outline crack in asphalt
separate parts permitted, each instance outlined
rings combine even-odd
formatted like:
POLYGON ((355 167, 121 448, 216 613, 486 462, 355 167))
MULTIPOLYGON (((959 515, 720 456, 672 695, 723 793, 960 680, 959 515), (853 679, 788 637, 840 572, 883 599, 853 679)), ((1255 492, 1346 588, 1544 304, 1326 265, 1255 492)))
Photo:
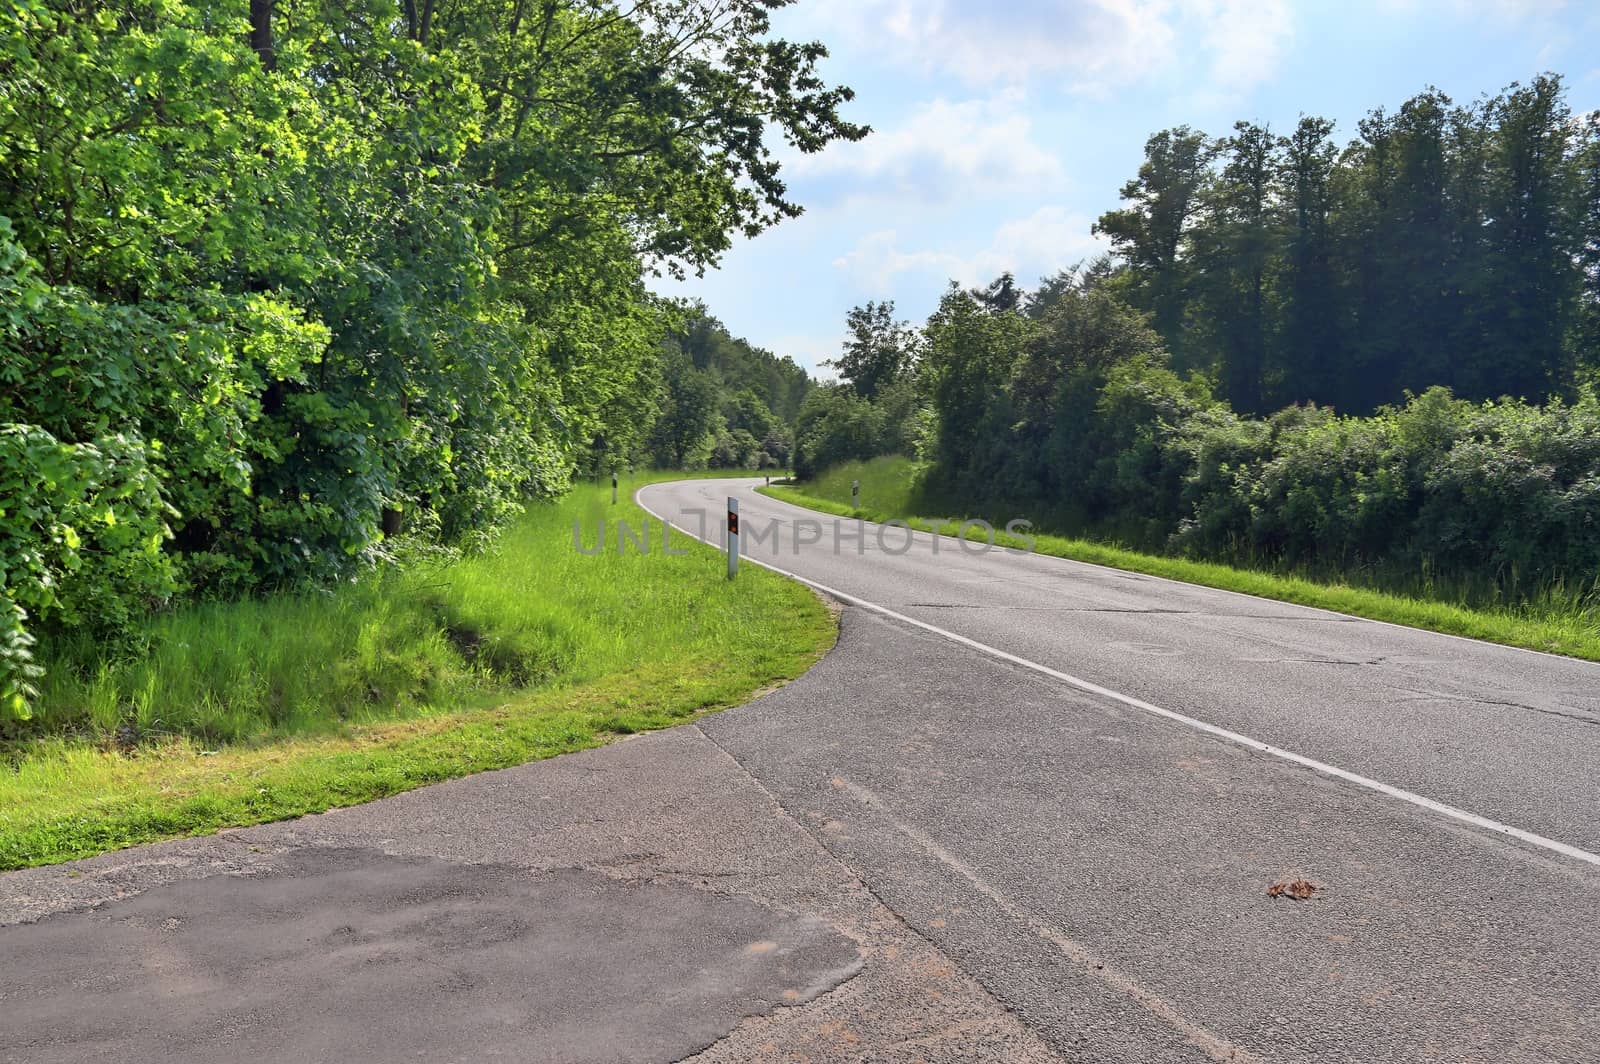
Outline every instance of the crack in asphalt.
POLYGON ((1382 657, 1371 659, 1334 659, 1299 657, 1288 657, 1284 658, 1247 658, 1237 659, 1243 662, 1254 664, 1315 664, 1345 666, 1377 666, 1385 663, 1386 659, 1382 657))
MULTIPOLYGON (((791 810, 773 790, 706 730, 693 723, 687 725, 727 759, 758 789, 762 792, 781 815, 811 840, 820 853, 847 873, 865 894, 875 900, 888 916, 905 934, 920 941, 958 972, 1005 1014, 1016 1019, 1025 1030, 1032 1031, 1009 1001, 999 995, 985 982, 963 965, 936 940, 915 926, 871 883, 829 846, 821 834, 791 810)), ((861 976, 868 968, 864 961, 858 968, 819 997, 834 993, 861 976)), ((715 1042, 680 1061, 690 1061, 732 1037, 731 1031, 715 1042)), ((855 937, 847 928, 838 927, 839 932, 857 940, 858 946, 871 948, 872 942, 855 937)))
POLYGON ((1436 701, 1464 703, 1521 709, 1568 720, 1590 726, 1600 726, 1600 719, 1584 713, 1539 706, 1508 700, 1499 700, 1463 695, 1452 695, 1443 693, 1410 691, 1400 688, 1413 697, 1397 700, 1401 702, 1417 702, 1436 701))

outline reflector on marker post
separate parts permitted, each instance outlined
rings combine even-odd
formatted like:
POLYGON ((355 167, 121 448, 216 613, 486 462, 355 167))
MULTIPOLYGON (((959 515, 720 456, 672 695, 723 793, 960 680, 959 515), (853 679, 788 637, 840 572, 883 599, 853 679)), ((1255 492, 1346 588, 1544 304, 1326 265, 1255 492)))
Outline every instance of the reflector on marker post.
POLYGON ((739 538, 738 505, 735 497, 727 497, 727 577, 732 580, 737 572, 739 556, 739 538))

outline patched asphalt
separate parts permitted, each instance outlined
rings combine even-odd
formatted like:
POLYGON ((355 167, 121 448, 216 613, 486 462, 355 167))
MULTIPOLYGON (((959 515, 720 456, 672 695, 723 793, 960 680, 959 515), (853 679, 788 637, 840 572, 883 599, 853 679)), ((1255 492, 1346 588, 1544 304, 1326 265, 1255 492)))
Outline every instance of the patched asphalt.
POLYGON ((744 1017, 811 1000, 856 973, 861 963, 853 941, 815 917, 784 914, 746 899, 674 885, 626 883, 580 869, 534 873, 516 867, 386 855, 372 850, 316 847, 293 850, 268 875, 207 877, 173 882, 90 912, 58 916, 4 932, 7 968, 31 973, 5 995, 7 1055, 20 1063, 220 1059, 292 1062, 327 1059, 572 1061, 678 1060, 715 1042, 744 1017))

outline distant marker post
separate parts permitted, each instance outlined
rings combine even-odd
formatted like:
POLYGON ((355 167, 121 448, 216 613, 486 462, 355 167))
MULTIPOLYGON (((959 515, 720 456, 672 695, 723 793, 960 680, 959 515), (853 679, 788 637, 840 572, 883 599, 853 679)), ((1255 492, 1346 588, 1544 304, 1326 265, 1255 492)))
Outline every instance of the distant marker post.
POLYGON ((727 497, 727 537, 726 541, 727 551, 727 577, 731 580, 735 578, 738 569, 739 553, 739 535, 738 506, 737 499, 733 497, 727 497))
POLYGON ((859 479, 852 480, 852 509, 859 509, 860 489, 860 484, 859 479))
POLYGON ((616 505, 618 500, 618 474, 614 469, 611 476, 611 501, 612 505, 616 505))

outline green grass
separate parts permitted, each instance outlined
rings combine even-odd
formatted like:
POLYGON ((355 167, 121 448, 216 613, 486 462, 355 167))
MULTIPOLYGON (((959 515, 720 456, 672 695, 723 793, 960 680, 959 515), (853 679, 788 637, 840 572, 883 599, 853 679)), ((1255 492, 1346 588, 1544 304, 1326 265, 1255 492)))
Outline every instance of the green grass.
MULTIPOLYGON (((1483 606, 1466 600, 1467 591, 1440 589, 1431 594, 1359 585, 1353 582, 1144 553, 1089 539, 1034 533, 1034 550, 1039 553, 1340 612, 1346 614, 1600 662, 1600 610, 1592 596, 1569 594, 1557 588, 1515 605, 1483 606)), ((980 517, 1004 524, 994 513, 965 513, 950 517, 928 516, 917 511, 928 508, 918 484, 919 467, 908 459, 896 456, 843 464, 797 486, 779 485, 756 489, 776 498, 830 514, 882 521, 900 517, 915 528, 955 536, 967 517, 980 517), (860 479, 861 508, 851 507, 851 482, 860 479)), ((1022 539, 999 532, 995 543, 1016 547, 1024 546, 1022 539)), ((969 535, 980 538, 982 530, 972 529, 969 535)))
POLYGON ((630 501, 639 478, 624 482, 620 505, 609 505, 609 487, 581 486, 560 503, 532 507, 502 538, 492 553, 364 581, 328 593, 194 606, 155 620, 139 652, 97 662, 87 643, 49 648, 50 673, 31 731, 5 741, 10 771, 0 770, 0 869, 45 864, 153 840, 290 817, 370 800, 437 781, 599 745, 617 736, 679 723, 799 675, 832 644, 835 628, 826 608, 804 587, 752 566, 730 584, 718 553, 679 536, 680 558, 657 552, 617 554, 613 527, 602 555, 585 557, 573 548, 573 521, 580 521, 590 547, 597 519, 622 517, 637 528, 648 516, 630 501))
POLYGON ((853 461, 825 470, 811 480, 795 486, 780 486, 771 490, 772 496, 799 501, 798 496, 803 495, 811 501, 804 505, 826 502, 833 505, 826 511, 841 516, 856 516, 850 507, 852 482, 859 481, 863 515, 869 510, 887 517, 905 517, 918 511, 922 504, 917 486, 920 467, 907 458, 899 456, 884 456, 865 461, 853 461))

